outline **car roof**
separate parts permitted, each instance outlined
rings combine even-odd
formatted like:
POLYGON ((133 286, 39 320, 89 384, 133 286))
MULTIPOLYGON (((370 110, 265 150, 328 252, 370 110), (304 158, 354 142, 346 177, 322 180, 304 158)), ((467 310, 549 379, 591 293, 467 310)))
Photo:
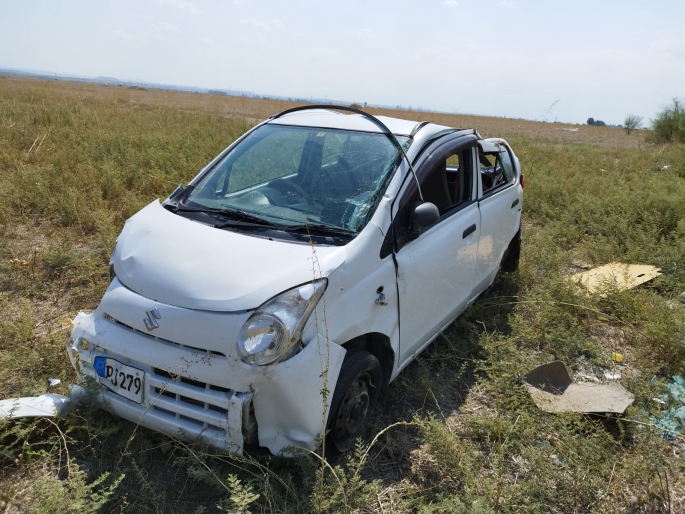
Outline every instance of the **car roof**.
MULTIPOLYGON (((280 117, 270 120, 266 123, 273 124, 304 126, 350 130, 381 133, 384 131, 368 118, 360 114, 345 114, 338 111, 326 109, 309 109, 285 114, 280 117)), ((451 127, 384 116, 375 117, 397 136, 413 136, 415 129, 420 129, 423 137, 451 129, 451 127)))

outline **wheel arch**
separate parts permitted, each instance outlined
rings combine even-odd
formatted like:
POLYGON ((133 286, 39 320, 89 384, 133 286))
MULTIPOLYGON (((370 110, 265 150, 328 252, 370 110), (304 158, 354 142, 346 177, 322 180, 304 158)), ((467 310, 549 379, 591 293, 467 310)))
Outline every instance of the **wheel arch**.
POLYGON ((381 366, 382 374, 382 389, 387 386, 394 370, 395 362, 395 352, 392 346, 390 339, 387 335, 376 332, 372 332, 355 337, 340 346, 348 350, 355 349, 364 350, 372 354, 377 358, 381 366))

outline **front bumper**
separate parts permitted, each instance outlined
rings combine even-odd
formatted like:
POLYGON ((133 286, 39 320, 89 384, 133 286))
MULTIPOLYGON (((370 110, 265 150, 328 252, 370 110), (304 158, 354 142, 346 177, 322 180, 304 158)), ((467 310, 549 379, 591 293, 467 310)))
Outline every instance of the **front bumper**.
MULTIPOLYGON (((98 403, 104 408, 132 422, 174 437, 201 442, 230 453, 242 454, 244 444, 256 441, 276 455, 289 453, 287 446, 314 449, 325 425, 328 413, 326 398, 330 401, 345 353, 344 349, 320 336, 289 360, 269 366, 250 366, 231 354, 198 348, 203 344, 187 341, 183 344, 158 338, 117 321, 102 309, 105 299, 92 315, 80 314, 74 319, 74 327, 67 345, 68 354, 77 372, 91 388, 98 403), (141 404, 117 395, 103 385, 93 366, 94 359, 100 355, 146 372, 141 404), (323 395, 324 388, 329 390, 328 395, 323 395)), ((157 303, 128 291, 148 308, 157 303)), ((164 305, 165 313, 178 308, 164 305)))

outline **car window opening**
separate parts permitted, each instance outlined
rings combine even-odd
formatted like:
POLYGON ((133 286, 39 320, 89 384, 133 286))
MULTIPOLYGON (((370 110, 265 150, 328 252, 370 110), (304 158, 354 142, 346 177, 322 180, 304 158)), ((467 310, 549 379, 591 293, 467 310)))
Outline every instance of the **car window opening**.
POLYGON ((502 149, 502 151, 493 153, 479 153, 480 172, 483 194, 488 194, 500 187, 514 182, 515 178, 515 173, 512 161, 506 149, 502 149))
POLYGON ((471 183, 472 173, 468 172, 471 168, 468 163, 473 159, 469 159, 470 151, 450 152, 430 170, 420 182, 424 200, 436 205, 441 215, 450 211, 460 205, 471 200, 471 183))

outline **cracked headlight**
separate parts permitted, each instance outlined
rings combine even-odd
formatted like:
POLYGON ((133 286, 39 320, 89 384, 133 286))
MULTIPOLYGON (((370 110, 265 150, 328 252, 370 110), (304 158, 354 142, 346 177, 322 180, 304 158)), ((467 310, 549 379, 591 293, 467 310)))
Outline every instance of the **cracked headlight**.
POLYGON ((245 323, 241 331, 237 344, 239 353, 243 361, 250 364, 265 365, 284 360, 293 356, 296 352, 303 327, 323 294, 328 281, 324 278, 297 287, 284 292, 268 301, 256 310, 245 323))

